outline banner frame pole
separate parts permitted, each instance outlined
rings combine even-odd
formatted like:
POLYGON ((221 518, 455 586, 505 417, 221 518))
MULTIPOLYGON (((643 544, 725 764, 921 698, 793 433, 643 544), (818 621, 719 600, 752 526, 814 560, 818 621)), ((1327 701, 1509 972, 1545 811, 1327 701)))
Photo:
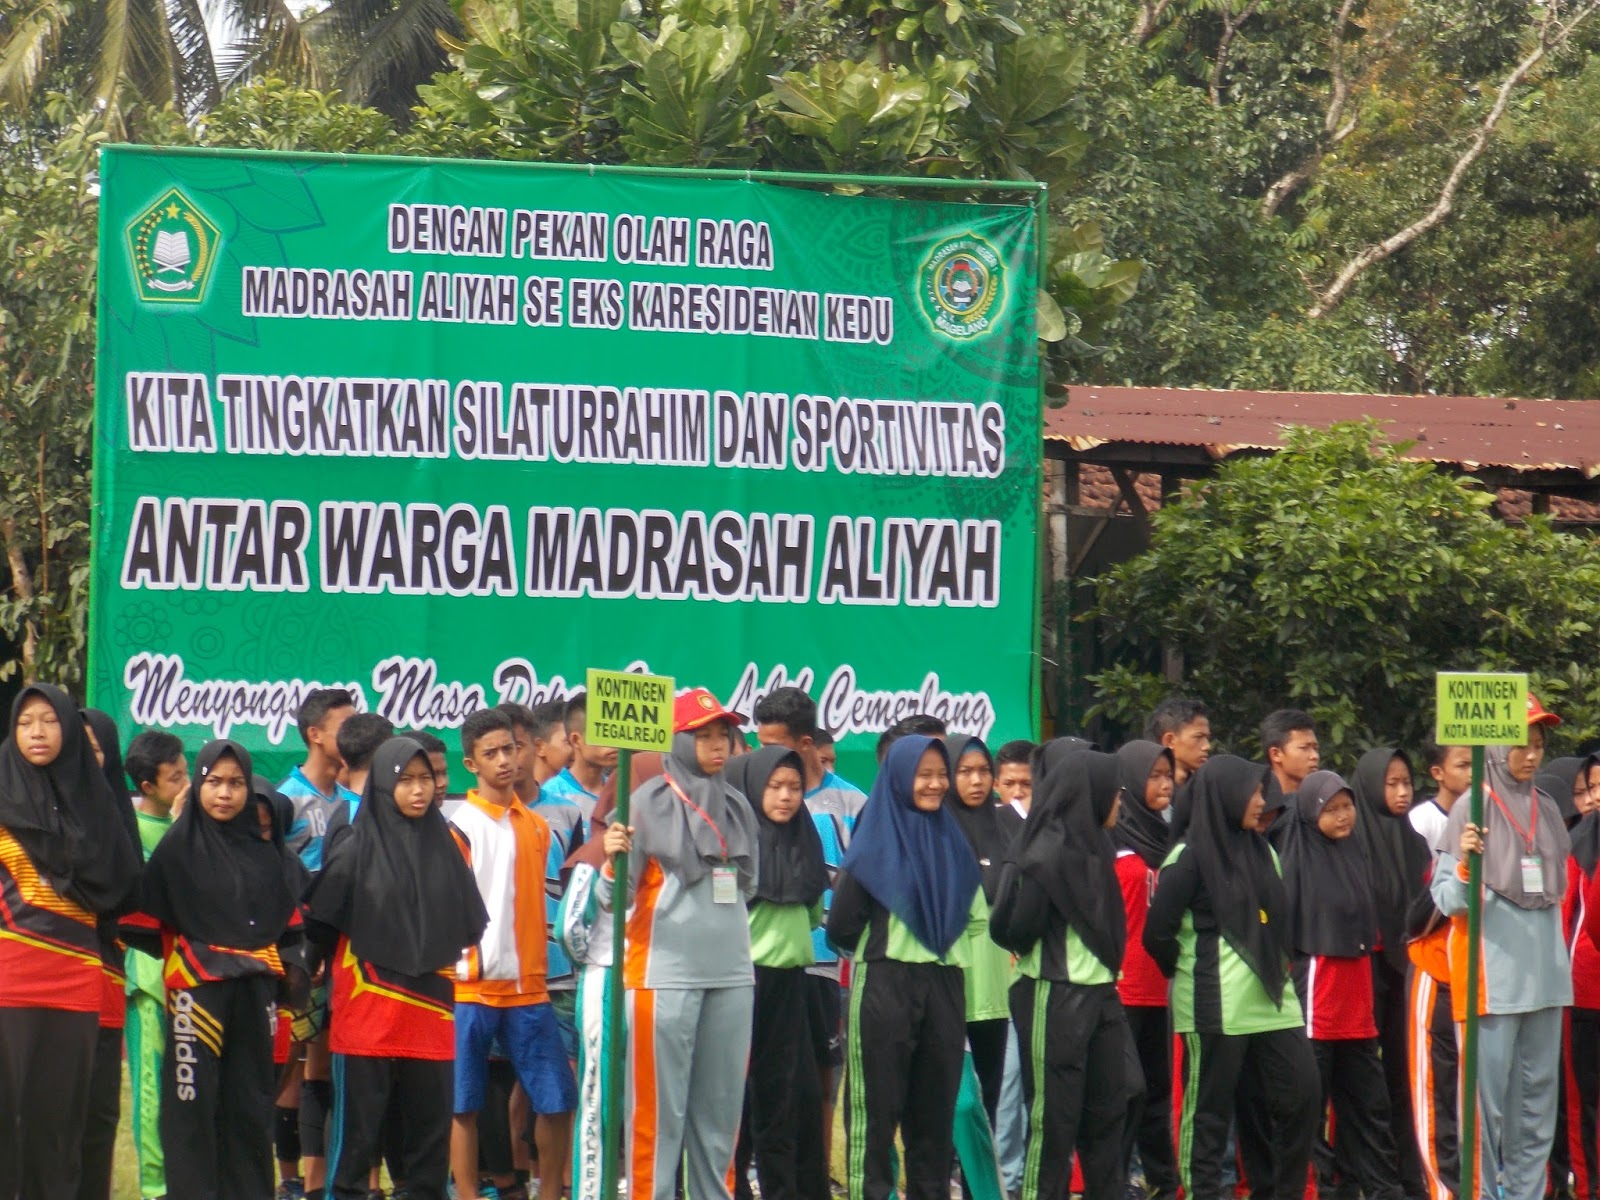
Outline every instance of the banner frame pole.
POLYGON ((115 149, 118 154, 211 157, 289 158, 347 165, 360 161, 410 165, 472 163, 514 169, 559 173, 578 173, 590 175, 629 175, 761 182, 889 188, 1027 193, 1039 196, 1047 192, 1047 184, 1036 181, 960 179, 754 169, 653 167, 625 164, 593 164, 499 160, 469 160, 415 156, 306 151, 285 151, 203 146, 161 146, 112 142, 101 149, 115 149))
MULTIPOLYGON (((1460 1154, 1462 1181, 1472 1180, 1475 1186, 1480 1168, 1477 1132, 1477 1050, 1479 1026, 1479 976, 1481 967, 1482 853, 1468 855, 1467 957, 1466 1014, 1462 1056, 1460 1154)), ((1482 831, 1484 821, 1483 790, 1485 767, 1485 748, 1478 744, 1472 747, 1472 773, 1469 809, 1471 823, 1482 831)))
MULTIPOLYGON (((611 1200, 618 1195, 620 1182, 621 1112, 626 1085, 627 1035, 624 1010, 625 987, 623 971, 629 880, 629 855, 620 853, 612 856, 613 886, 611 907, 612 917, 612 962, 608 972, 605 1000, 606 1055, 602 1063, 605 1074, 602 1109, 603 1118, 600 1175, 602 1200, 611 1200)), ((630 771, 632 752, 625 749, 619 751, 616 773, 616 797, 613 820, 626 828, 630 818, 630 771)))

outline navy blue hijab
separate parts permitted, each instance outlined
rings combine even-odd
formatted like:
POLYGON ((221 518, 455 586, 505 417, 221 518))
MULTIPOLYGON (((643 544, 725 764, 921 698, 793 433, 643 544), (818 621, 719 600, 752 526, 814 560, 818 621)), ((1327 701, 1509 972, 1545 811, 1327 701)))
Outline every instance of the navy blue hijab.
POLYGON ((974 896, 981 883, 981 871, 971 845, 948 807, 925 813, 915 807, 912 794, 918 764, 929 747, 937 748, 948 769, 948 752, 942 742, 919 734, 897 739, 888 752, 852 836, 841 866, 879 903, 901 920, 924 947, 943 957, 966 929, 974 896))

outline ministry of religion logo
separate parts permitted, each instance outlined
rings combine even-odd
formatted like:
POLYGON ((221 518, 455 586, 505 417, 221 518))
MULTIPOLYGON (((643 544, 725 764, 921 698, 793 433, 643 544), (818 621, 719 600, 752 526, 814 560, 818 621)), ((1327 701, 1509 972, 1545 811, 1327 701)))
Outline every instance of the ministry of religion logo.
POLYGON ((983 238, 969 232, 945 240, 934 247, 920 269, 918 284, 918 297, 923 314, 936 330, 954 339, 968 339, 988 333, 993 327, 1006 298, 1004 262, 996 250, 983 238))
POLYGON ((203 299, 218 256, 220 233, 216 225, 177 189, 173 188, 129 224, 126 233, 140 299, 157 302, 198 303, 203 299))

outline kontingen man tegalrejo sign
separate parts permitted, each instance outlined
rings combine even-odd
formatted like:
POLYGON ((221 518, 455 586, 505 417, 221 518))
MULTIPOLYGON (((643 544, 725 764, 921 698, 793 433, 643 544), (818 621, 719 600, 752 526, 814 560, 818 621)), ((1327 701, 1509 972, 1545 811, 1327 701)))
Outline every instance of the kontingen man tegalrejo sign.
POLYGON ((1016 737, 1030 732, 1039 465, 1034 208, 845 196, 755 180, 549 170, 510 164, 114 149, 104 152, 91 664, 93 698, 125 724, 239 738, 273 772, 299 755, 292 716, 306 688, 342 684, 401 727, 451 729, 475 705, 542 699, 581 687, 585 666, 641 667, 712 689, 746 713, 764 688, 797 681, 820 700, 823 722, 845 736, 873 732, 910 711, 937 711, 959 730, 1016 737))

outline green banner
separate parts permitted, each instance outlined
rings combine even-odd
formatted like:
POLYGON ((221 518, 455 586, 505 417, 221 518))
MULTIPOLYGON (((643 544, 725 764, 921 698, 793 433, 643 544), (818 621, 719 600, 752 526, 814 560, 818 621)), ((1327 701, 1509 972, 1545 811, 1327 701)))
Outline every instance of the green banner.
POLYGON ((274 775, 301 757, 293 715, 307 688, 344 685, 403 728, 454 729, 473 708, 509 699, 532 704, 582 687, 587 666, 650 671, 709 689, 745 715, 767 689, 792 682, 810 690, 852 773, 867 777, 875 733, 911 712, 937 712, 957 731, 1006 738, 1032 735, 1040 443, 1034 308, 1037 251, 1032 203, 978 204, 839 195, 757 179, 485 163, 111 147, 103 153, 90 695, 124 726, 239 738, 274 775))

